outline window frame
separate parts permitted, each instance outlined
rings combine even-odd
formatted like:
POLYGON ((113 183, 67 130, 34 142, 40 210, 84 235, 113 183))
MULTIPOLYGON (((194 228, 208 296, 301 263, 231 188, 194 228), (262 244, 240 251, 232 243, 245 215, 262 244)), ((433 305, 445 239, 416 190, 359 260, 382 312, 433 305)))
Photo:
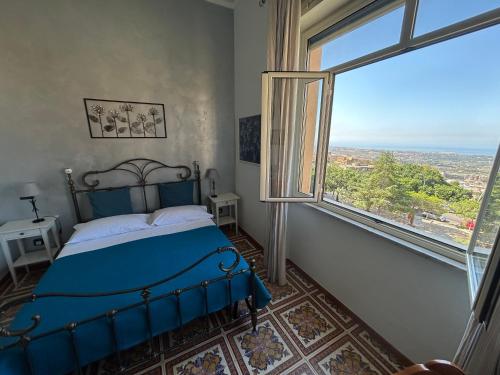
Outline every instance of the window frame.
MULTIPOLYGON (((267 202, 319 203, 322 199, 323 192, 324 170, 326 151, 328 148, 328 138, 331 109, 332 90, 334 82, 334 76, 329 72, 297 71, 267 71, 262 73, 262 102, 261 135, 260 194, 260 200, 267 202), (322 81, 320 117, 318 133, 318 153, 315 165, 317 168, 314 178, 314 195, 310 196, 303 194, 299 194, 293 197, 271 197, 270 179, 271 161, 271 142, 270 131, 273 97, 273 79, 279 78, 317 79, 322 81)), ((296 141, 295 146, 298 145, 296 141)))
MULTIPOLYGON (((500 24, 500 8, 495 9, 449 25, 418 36, 413 38, 419 0, 355 0, 348 3, 301 33, 300 56, 301 69, 307 70, 310 52, 314 47, 322 45, 333 36, 346 33, 367 22, 400 6, 405 6, 399 42, 390 46, 329 68, 324 70, 335 75, 422 48, 489 27, 500 24), (329 36, 310 43, 311 39, 322 33, 329 36), (331 33, 326 33, 326 29, 330 29, 331 33)), ((334 202, 329 202, 324 199, 322 190, 320 202, 313 204, 318 208, 327 210, 345 219, 387 234, 395 239, 417 246, 457 262, 463 265, 467 264, 467 246, 461 247, 443 240, 419 234, 396 223, 392 223, 387 219, 380 219, 373 214, 334 202)), ((327 162, 322 165, 324 180, 327 162)), ((327 158, 325 149, 323 159, 327 158)), ((329 131, 331 119, 327 126, 329 131)), ((325 186, 323 179, 321 187, 325 186)), ((325 135, 329 137, 329 132, 325 135)))
MULTIPOLYGON (((476 272, 474 260, 474 256, 478 235, 483 223, 485 213, 486 213, 493 189, 497 181, 497 176, 499 172, 500 162, 500 146, 499 144, 489 176, 487 185, 484 192, 484 197, 481 203, 479 211, 476 220, 475 227, 466 251, 467 269, 469 275, 468 282, 470 302, 473 304, 482 281, 483 277, 482 276, 478 282, 478 277, 476 276, 476 272)), ((491 251, 498 246, 498 232, 497 235, 497 240, 491 251)), ((487 262, 491 261, 491 256, 489 256, 487 262)))

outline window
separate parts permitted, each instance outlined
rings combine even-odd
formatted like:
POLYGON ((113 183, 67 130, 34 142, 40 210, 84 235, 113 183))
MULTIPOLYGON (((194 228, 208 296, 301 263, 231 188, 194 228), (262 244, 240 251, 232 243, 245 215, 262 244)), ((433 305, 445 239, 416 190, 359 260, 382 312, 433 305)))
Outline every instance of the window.
POLYGON ((500 149, 499 147, 494 165, 491 171, 489 181, 484 193, 477 220, 477 224, 469 244, 467 254, 469 276, 469 286, 471 299, 473 300, 484 274, 485 269, 494 247, 498 236, 500 225, 500 176, 498 175, 500 162, 500 149))
POLYGON ((286 201, 301 202, 316 202, 320 200, 322 191, 321 186, 323 169, 317 166, 323 165, 324 149, 326 149, 326 130, 325 126, 328 115, 326 103, 330 96, 331 74, 323 72, 268 72, 262 74, 262 126, 261 141, 262 145, 261 160, 261 200, 280 202, 286 201))
MULTIPOLYGON (((321 97, 321 115, 316 111, 304 122, 307 104, 316 96, 308 97, 307 90, 297 90, 297 120, 287 122, 298 136, 292 142, 295 148, 287 159, 293 165, 288 193, 279 195, 282 201, 314 201, 337 214, 459 262, 468 263, 472 297, 477 288, 500 225, 498 167, 500 132, 500 48, 500 2, 495 0, 468 1, 434 0, 377 0, 364 2, 365 6, 321 31, 307 36, 307 56, 305 65, 310 72, 321 71, 331 73, 332 97, 321 97)), ((269 100, 263 111, 272 130, 274 100, 269 100)), ((261 189, 273 179, 268 175, 261 175, 261 189)), ((271 142, 262 145, 263 155, 272 151, 271 142)), ((316 83, 308 88, 311 93, 318 91, 316 83)), ((268 163, 260 169, 270 171, 268 163)), ((264 201, 271 197, 260 194, 264 201)))
POLYGON ((418 6, 414 35, 417 36, 445 27, 457 22, 462 21, 468 18, 479 15, 488 11, 494 10, 500 6, 500 0, 420 0, 418 6))
POLYGON ((330 29, 326 32, 322 39, 320 35, 316 38, 322 42, 317 48, 323 56, 321 60, 321 70, 344 63, 367 54, 399 43, 400 38, 399 34, 402 26, 404 11, 404 6, 399 2, 395 3, 377 10, 368 16, 369 23, 366 18, 361 20, 362 22, 351 23, 345 27, 330 29))
POLYGON ((500 58, 500 50, 489 48, 494 40, 500 41, 500 29, 499 25, 339 74, 336 76, 324 193, 325 201, 352 208, 394 225, 464 250, 468 246, 491 169, 500 133, 500 66, 497 62, 500 58))

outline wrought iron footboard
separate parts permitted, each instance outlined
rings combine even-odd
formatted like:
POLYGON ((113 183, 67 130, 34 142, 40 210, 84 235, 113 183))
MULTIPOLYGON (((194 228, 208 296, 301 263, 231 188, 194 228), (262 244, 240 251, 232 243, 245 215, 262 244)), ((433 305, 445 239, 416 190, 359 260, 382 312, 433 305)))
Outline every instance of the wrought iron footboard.
MULTIPOLYGON (((154 351, 153 341, 152 318, 150 308, 152 302, 174 296, 176 300, 176 313, 178 321, 178 328, 183 328, 183 320, 180 295, 188 290, 203 289, 206 329, 208 334, 210 331, 208 285, 227 279, 226 288, 228 299, 227 309, 231 321, 236 318, 238 301, 233 301, 232 294, 232 280, 234 276, 250 272, 250 294, 251 300, 245 299, 250 313, 237 318, 242 319, 250 315, 253 329, 255 332, 257 321, 256 292, 257 288, 256 279, 256 264, 255 259, 251 259, 249 268, 233 272, 240 263, 241 256, 235 247, 220 247, 201 258, 189 266, 174 274, 156 282, 139 287, 102 293, 97 292, 85 293, 49 293, 33 294, 27 297, 13 299, 0 305, 0 313, 2 314, 10 308, 25 303, 30 303, 43 298, 85 298, 106 297, 125 294, 140 293, 141 301, 111 310, 80 321, 70 322, 58 328, 35 335, 30 335, 40 324, 42 317, 38 315, 33 316, 31 325, 23 329, 11 330, 7 327, 0 325, 0 337, 9 337, 18 338, 15 342, 0 347, 0 352, 20 345, 23 350, 30 373, 34 374, 33 363, 28 348, 33 341, 62 332, 68 332, 74 361, 78 374, 82 374, 78 345, 75 334, 79 326, 104 318, 107 320, 113 342, 114 353, 121 371, 127 369, 121 358, 121 351, 118 346, 116 320, 116 316, 122 312, 145 305, 145 316, 149 338, 149 350, 152 356, 160 353, 154 351), (151 297, 152 288, 166 283, 184 274, 211 257, 226 252, 231 252, 235 258, 232 264, 226 267, 222 261, 217 267, 225 274, 216 278, 205 280, 200 283, 171 291, 157 296, 151 297)), ((170 351, 173 347, 169 344, 166 351, 170 351)))

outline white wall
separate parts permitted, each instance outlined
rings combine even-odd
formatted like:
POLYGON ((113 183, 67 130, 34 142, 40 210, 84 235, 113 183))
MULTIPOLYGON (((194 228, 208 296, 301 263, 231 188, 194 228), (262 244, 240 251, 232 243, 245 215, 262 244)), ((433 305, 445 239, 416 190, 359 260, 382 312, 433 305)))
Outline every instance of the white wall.
MULTIPOLYGON (((412 253, 406 248, 304 205, 290 205, 288 227, 288 243, 289 257, 350 308, 398 349, 415 361, 424 361, 434 358, 451 359, 464 329, 468 308, 466 277, 464 272, 412 253)), ((235 112, 236 118, 260 113, 260 72, 265 70, 266 36, 267 23, 266 8, 260 8, 257 1, 239 1, 234 12, 235 42, 235 112)), ((242 197, 241 226, 260 242, 265 244, 266 235, 265 220, 265 205, 259 202, 259 172, 258 167, 237 161, 236 166, 236 190, 242 197)))
POLYGON ((261 74, 266 68, 267 7, 259 7, 258 1, 238 1, 234 14, 235 88, 235 111, 236 157, 235 177, 236 193, 241 196, 240 207, 240 225, 261 244, 266 244, 266 209, 265 204, 259 202, 259 187, 260 171, 258 165, 239 161, 239 126, 238 119, 244 117, 260 114, 261 110, 261 85, 260 80, 261 74))
POLYGON ((351 309, 399 350, 415 361, 420 362, 435 358, 452 359, 463 332, 468 314, 468 299, 465 272, 428 258, 418 255, 395 243, 303 204, 292 205, 289 211, 288 230, 289 257, 322 285, 351 309))

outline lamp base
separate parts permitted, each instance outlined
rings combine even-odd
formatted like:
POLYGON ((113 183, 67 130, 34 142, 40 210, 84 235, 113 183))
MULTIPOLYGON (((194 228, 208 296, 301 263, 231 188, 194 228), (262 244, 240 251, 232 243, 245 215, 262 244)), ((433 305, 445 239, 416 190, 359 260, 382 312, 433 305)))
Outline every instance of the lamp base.
POLYGON ((45 221, 45 218, 38 218, 36 219, 35 219, 31 222, 34 223, 39 223, 45 221))

